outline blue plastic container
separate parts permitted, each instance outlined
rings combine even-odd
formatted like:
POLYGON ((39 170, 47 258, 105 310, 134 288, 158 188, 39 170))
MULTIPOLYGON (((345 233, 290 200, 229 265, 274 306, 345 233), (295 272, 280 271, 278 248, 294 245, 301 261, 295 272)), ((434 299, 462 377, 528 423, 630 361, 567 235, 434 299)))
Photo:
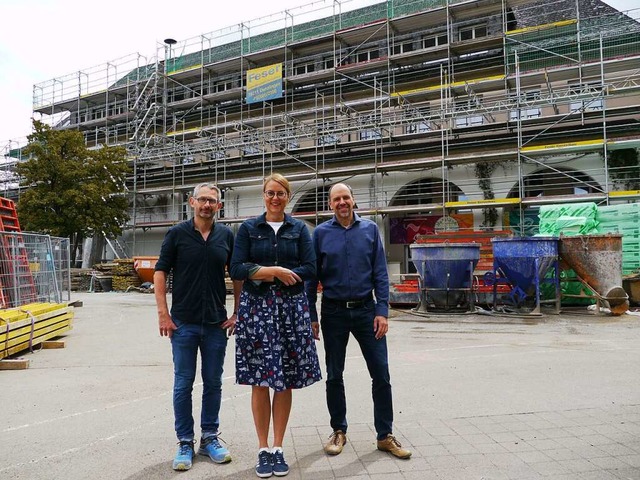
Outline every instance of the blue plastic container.
POLYGON ((517 286, 528 295, 533 295, 547 272, 558 259, 558 238, 550 237, 508 237, 504 238, 492 238, 494 265, 494 271, 501 270, 513 286, 517 286))

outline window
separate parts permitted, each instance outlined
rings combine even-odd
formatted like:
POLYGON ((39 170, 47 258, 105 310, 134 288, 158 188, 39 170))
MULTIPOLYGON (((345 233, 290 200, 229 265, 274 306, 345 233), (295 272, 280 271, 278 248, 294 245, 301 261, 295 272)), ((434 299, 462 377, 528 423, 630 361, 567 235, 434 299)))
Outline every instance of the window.
POLYGON ((358 51, 351 50, 348 54, 347 60, 342 63, 351 63, 349 64, 365 62, 376 59, 380 57, 380 53, 378 48, 374 49, 362 50, 356 50, 358 51))
MULTIPOLYGON (((532 91, 520 92, 520 119, 525 120, 523 119, 537 118, 541 116, 541 109, 533 104, 540 99, 540 90, 530 90, 532 91)), ((509 117, 512 122, 518 119, 518 110, 512 110, 509 117)), ((517 101, 517 95, 513 92, 511 96, 514 103, 517 101)))
POLYGON ((379 139, 382 137, 381 132, 379 128, 372 128, 374 129, 369 129, 361 130, 359 133, 359 139, 362 140, 372 140, 379 139))
POLYGON ((358 53, 355 55, 356 63, 365 62, 376 59, 380 57, 379 51, 377 48, 375 49, 357 52, 358 53))
POLYGON ((339 143, 339 137, 335 132, 335 126, 332 122, 328 122, 320 126, 320 130, 317 142, 319 146, 326 145, 333 145, 339 143))
POLYGON ((442 33, 438 34, 425 36, 422 39, 422 48, 432 48, 438 46, 446 45, 448 42, 448 38, 446 33, 442 33))
POLYGON ((376 126, 376 120, 375 116, 369 115, 365 115, 359 118, 359 123, 363 126, 359 133, 359 140, 373 140, 382 138, 381 129, 376 126))
POLYGON ((291 150, 298 149, 300 146, 299 139, 297 138, 295 129, 288 128, 279 133, 280 139, 280 145, 283 150, 291 150))
POLYGON ((396 55, 413 51, 413 43, 412 41, 408 41, 406 42, 405 42, 394 45, 393 50, 393 54, 396 55))
POLYGON ((246 145, 242 147, 242 152, 246 155, 260 154, 260 149, 254 145, 246 145))
POLYGON ((184 93, 184 89, 183 87, 179 87, 169 92, 169 100, 170 102, 174 102, 184 100, 185 96, 184 93))
POLYGON ((592 98, 587 98, 572 100, 570 104, 570 112, 591 111, 601 111, 603 108, 603 100, 600 95, 603 89, 603 85, 597 82, 591 82, 593 83, 571 84, 569 86, 569 94, 578 97, 590 97, 592 98))
POLYGON ((334 66, 334 58, 332 57, 325 57, 323 60, 323 64, 325 69, 332 69, 334 66))
POLYGON ((118 115, 124 113, 124 104, 122 103, 118 103, 109 107, 109 115, 118 115))
POLYGON ((407 134, 424 133, 428 132, 432 130, 429 124, 425 121, 418 122, 406 125, 405 129, 405 133, 407 134))
POLYGON ((480 125, 484 124, 484 119, 483 115, 477 113, 476 110, 481 104, 480 97, 478 96, 462 98, 455 101, 454 107, 455 115, 455 127, 464 127, 480 125))
POLYGON ((302 75, 304 74, 313 72, 315 70, 315 66, 314 62, 306 62, 308 63, 303 63, 295 65, 294 68, 294 74, 297 75, 302 75))
POLYGON ((459 33, 459 40, 462 41, 475 39, 487 36, 487 29, 486 25, 482 24, 477 24, 479 25, 474 25, 460 28, 459 33))
POLYGON ((481 125, 484 123, 484 117, 481 115, 473 115, 468 117, 456 118, 455 121, 455 127, 465 127, 481 125))
POLYGON ((221 80, 214 82, 211 86, 210 92, 213 93, 219 93, 233 88, 233 81, 230 79, 226 80, 221 80))

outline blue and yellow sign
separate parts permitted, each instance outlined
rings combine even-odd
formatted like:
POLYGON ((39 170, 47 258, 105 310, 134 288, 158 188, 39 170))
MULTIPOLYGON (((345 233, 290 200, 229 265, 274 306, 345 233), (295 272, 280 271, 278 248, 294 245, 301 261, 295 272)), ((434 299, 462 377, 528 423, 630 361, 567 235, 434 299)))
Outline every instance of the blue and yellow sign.
POLYGON ((247 84, 246 97, 246 101, 248 104, 265 101, 282 97, 282 63, 281 63, 253 69, 247 71, 246 86, 247 84))

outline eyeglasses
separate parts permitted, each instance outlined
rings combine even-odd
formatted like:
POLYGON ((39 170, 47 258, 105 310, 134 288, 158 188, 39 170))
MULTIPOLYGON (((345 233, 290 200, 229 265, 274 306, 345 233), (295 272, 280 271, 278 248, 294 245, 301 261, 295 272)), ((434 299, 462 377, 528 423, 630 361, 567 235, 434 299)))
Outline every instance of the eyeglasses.
POLYGON ((275 191, 269 190, 264 192, 265 196, 271 199, 275 197, 279 199, 283 199, 287 197, 287 192, 285 191, 275 191))
POLYGON ((213 206, 217 205, 219 202, 217 199, 208 197, 199 197, 195 199, 198 203, 198 204, 203 206, 207 203, 208 203, 213 206))

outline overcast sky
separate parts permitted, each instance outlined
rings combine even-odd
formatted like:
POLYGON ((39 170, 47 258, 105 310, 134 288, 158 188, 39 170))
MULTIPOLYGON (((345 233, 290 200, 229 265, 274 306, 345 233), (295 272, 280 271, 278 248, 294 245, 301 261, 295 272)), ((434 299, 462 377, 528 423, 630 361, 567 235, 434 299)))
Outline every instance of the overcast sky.
MULTIPOLYGON (((22 143, 31 130, 32 102, 33 85, 115 60, 137 52, 145 56, 152 56, 163 39, 170 37, 179 41, 310 3, 310 0, 212 0, 208 1, 172 0, 110 0, 106 2, 95 2, 84 0, 0 0, 0 151, 11 140, 18 140, 22 143)), ((605 0, 613 7, 624 10, 640 7, 640 0, 605 0)))

